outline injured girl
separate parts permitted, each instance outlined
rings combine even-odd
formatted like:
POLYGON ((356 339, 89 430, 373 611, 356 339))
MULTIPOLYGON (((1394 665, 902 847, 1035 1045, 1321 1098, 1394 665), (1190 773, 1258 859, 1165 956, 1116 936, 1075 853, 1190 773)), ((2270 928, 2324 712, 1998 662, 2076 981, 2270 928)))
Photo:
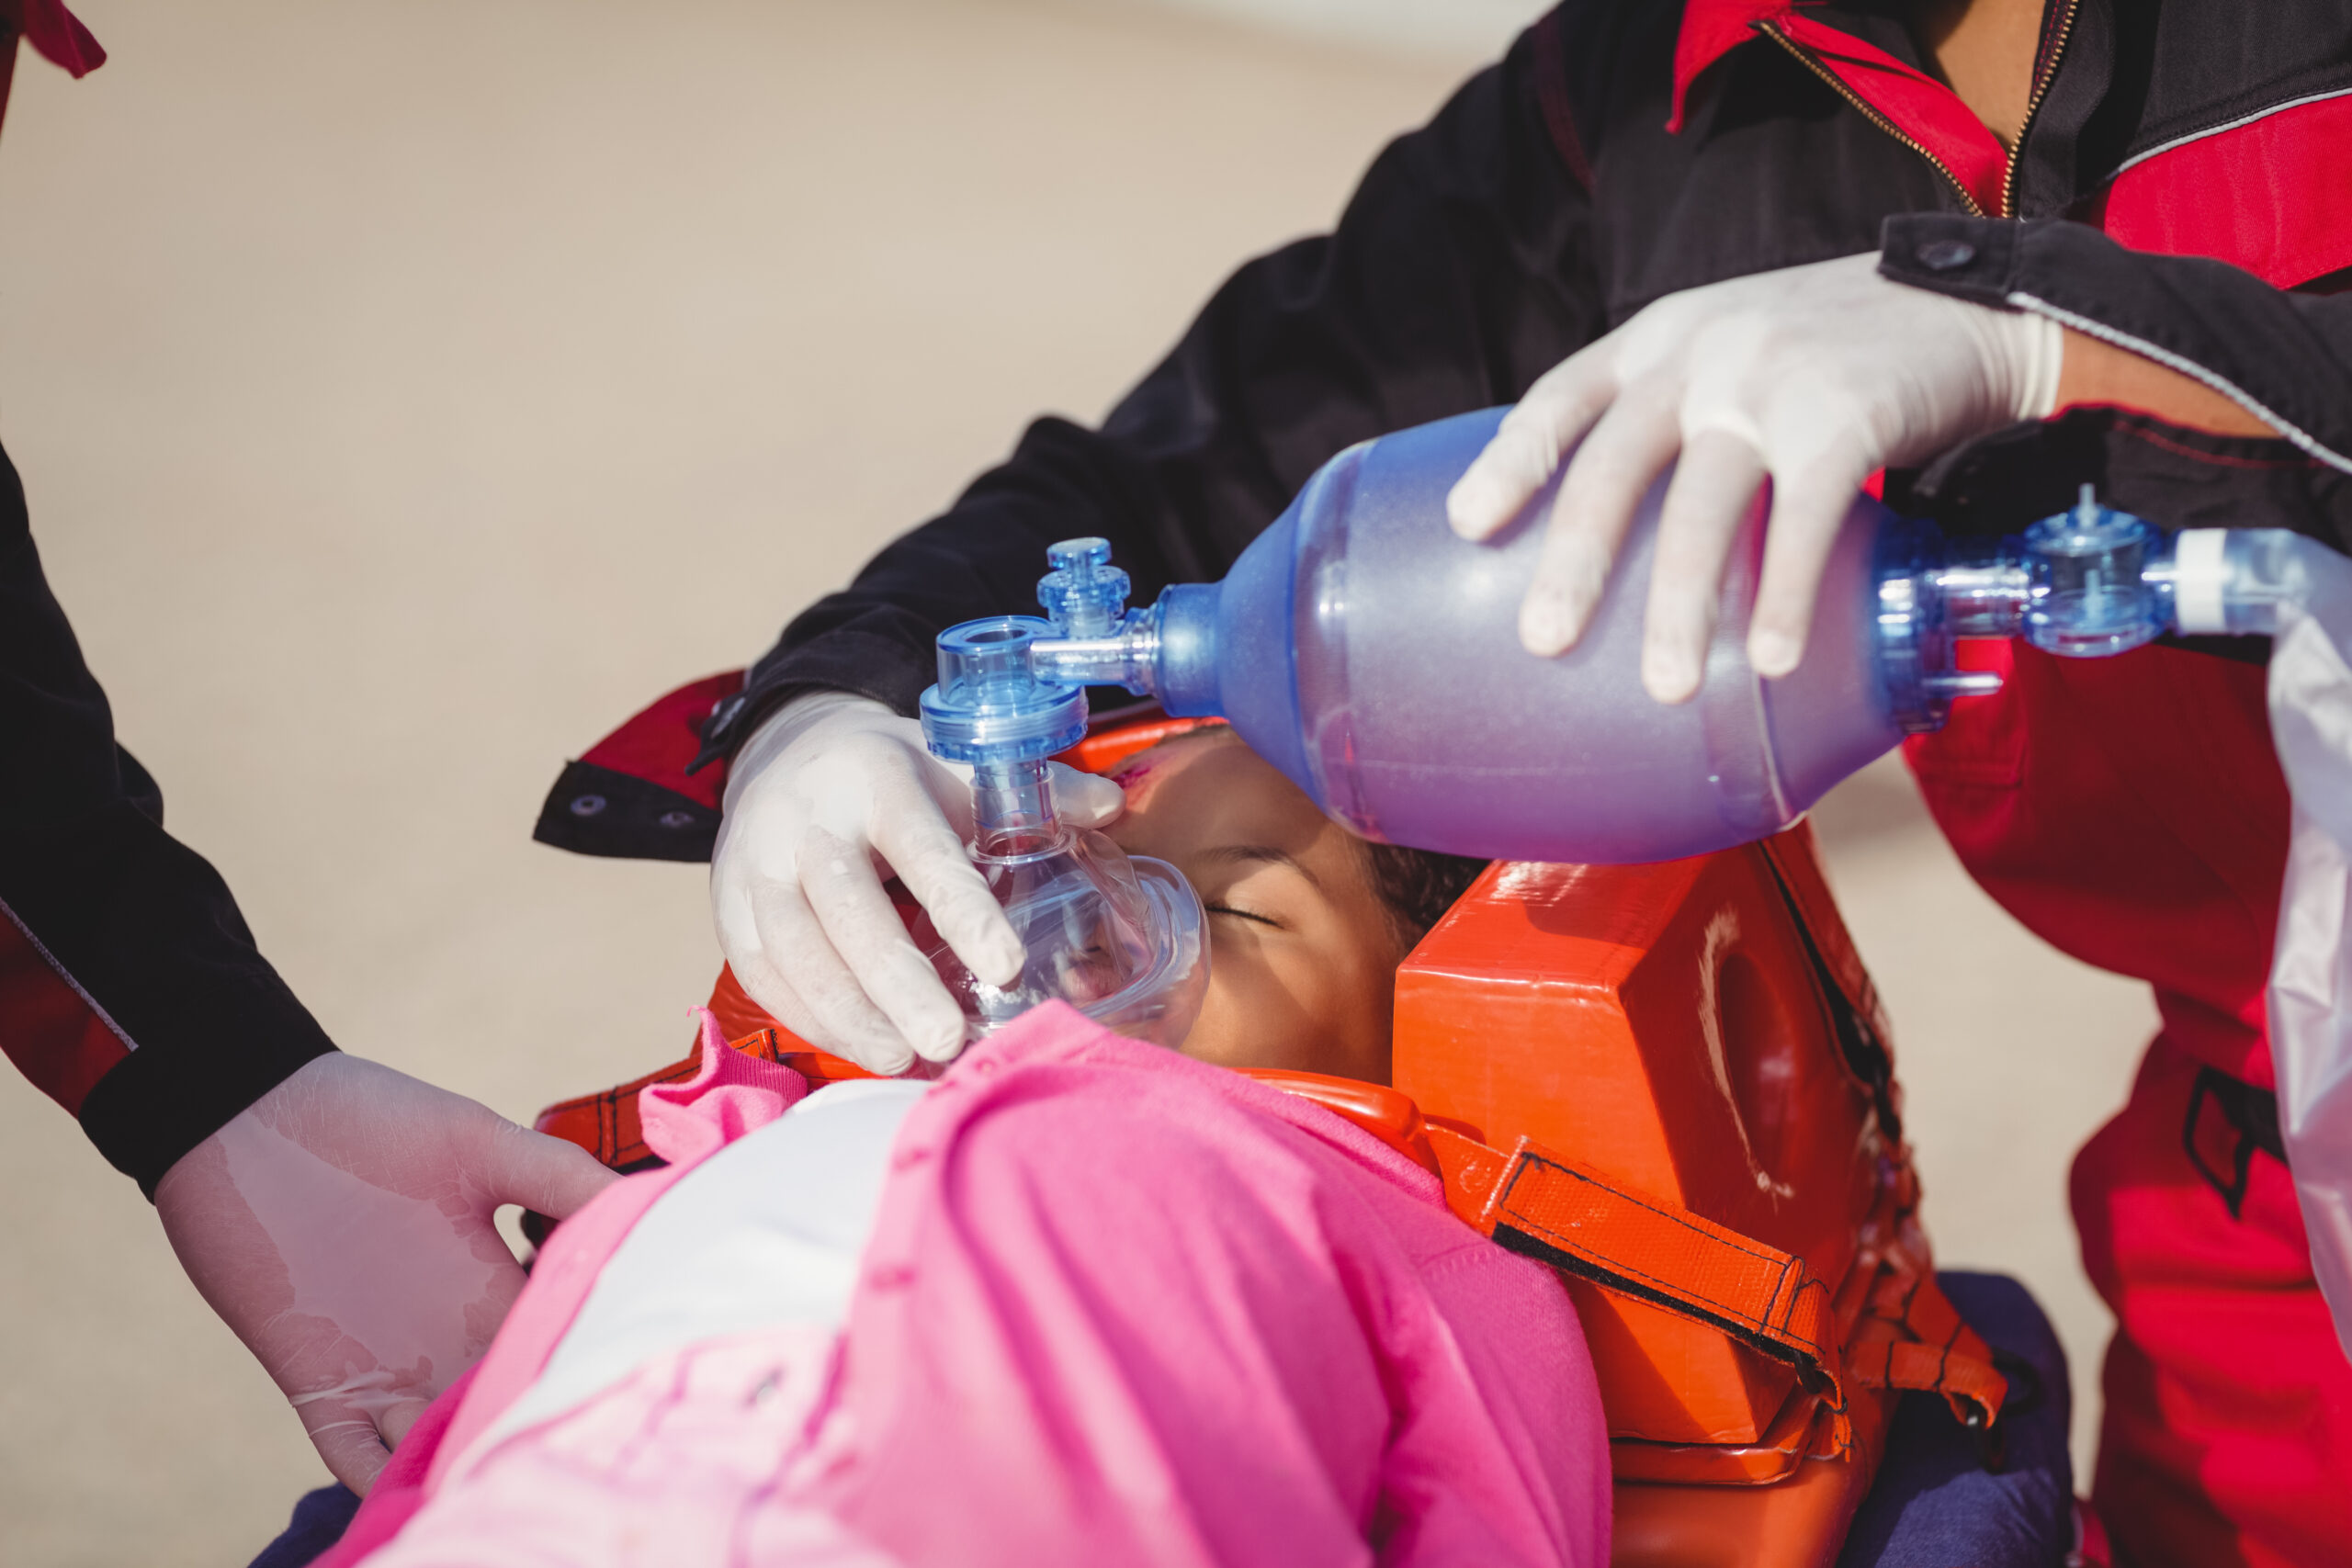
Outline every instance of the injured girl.
POLYGON ((388 1568, 503 1564, 1571 1563, 1598 1568, 1608 1560, 1610 1470, 1595 1378, 1571 1303, 1548 1271, 1479 1237, 1449 1213, 1430 1169, 1333 1111, 1226 1067, 1281 1068, 1385 1081, 1396 965, 1476 873, 1475 863, 1361 844, 1223 728, 1168 739, 1124 766, 1130 807, 1110 836, 1182 870, 1207 908, 1213 953, 1207 995, 1181 1055, 1109 1033, 1061 1003, 1044 1006, 967 1050, 939 1079, 808 1084, 789 1069, 724 1048, 708 1021, 700 1075, 643 1094, 645 1137, 670 1166, 620 1182, 556 1232, 485 1360, 419 1422, 327 1563, 388 1568))

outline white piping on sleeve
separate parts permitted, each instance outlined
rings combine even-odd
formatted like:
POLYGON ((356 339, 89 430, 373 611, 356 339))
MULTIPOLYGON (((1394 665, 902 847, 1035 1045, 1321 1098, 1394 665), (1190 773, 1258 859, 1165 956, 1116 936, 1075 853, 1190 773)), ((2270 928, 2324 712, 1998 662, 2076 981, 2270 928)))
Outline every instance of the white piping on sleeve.
POLYGON ((2320 461, 2346 473, 2352 473, 2352 457, 2329 448, 2223 378, 2175 353, 2022 292, 2012 292, 2006 297, 2007 305, 2048 317, 2069 328, 2108 343, 2176 370, 2217 391, 2278 432, 2281 436, 2320 461))
POLYGON ((18 931, 40 957, 116 1037, 128 1051, 137 1051, 138 1044, 45 945, 37 935, 4 899, 0 899, 0 912, 18 931))

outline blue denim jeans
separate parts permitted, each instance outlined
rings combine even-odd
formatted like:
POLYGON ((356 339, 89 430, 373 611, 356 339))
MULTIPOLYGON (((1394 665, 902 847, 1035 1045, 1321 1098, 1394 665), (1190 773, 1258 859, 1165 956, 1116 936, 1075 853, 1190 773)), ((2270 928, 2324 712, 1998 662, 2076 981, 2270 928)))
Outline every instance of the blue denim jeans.
POLYGON ((338 1542, 357 1509, 361 1499, 338 1483, 309 1493, 297 1501, 288 1528, 254 1559, 249 1568, 305 1568, 338 1542))

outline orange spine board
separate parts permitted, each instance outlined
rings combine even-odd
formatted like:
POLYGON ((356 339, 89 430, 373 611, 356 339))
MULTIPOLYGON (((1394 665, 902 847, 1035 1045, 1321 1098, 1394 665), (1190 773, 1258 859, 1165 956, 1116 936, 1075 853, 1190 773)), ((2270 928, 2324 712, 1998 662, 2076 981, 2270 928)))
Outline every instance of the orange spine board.
MULTIPOLYGON (((1868 1095, 1846 1069, 1797 920, 1762 849, 1650 865, 1609 867, 1498 863, 1484 875, 1400 967, 1396 988, 1396 1083, 1432 1122, 1505 1149, 1524 1138, 1573 1155, 1623 1189, 1645 1193, 1798 1258, 1834 1289, 1856 1261, 1858 1226, 1876 1198, 1875 1122, 1868 1095)), ((1612 1434, 1659 1443, 1757 1445, 1781 1414, 1797 1384, 1792 1369, 1683 1314, 1580 1281, 1571 1285, 1594 1355, 1612 1434)))

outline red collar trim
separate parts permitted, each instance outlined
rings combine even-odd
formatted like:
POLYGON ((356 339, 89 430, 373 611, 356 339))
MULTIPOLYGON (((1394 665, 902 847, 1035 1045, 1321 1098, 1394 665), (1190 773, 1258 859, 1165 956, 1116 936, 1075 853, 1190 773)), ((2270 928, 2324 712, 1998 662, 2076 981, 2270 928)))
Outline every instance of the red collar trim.
POLYGON ((1794 0, 1690 0, 1677 41, 1673 105, 1667 128, 1672 133, 1682 129, 1687 91, 1700 74, 1768 23, 1805 51, 1840 85, 1927 152, 1988 215, 2002 212, 2007 151, 1951 91, 1924 73, 1861 39, 1801 14, 1794 0))
POLYGON ((1688 0, 1676 45, 1672 103, 1666 130, 1678 133, 1682 127, 1687 92, 1696 77, 1734 48, 1756 36, 1756 25, 1792 15, 1793 0, 1688 0))

